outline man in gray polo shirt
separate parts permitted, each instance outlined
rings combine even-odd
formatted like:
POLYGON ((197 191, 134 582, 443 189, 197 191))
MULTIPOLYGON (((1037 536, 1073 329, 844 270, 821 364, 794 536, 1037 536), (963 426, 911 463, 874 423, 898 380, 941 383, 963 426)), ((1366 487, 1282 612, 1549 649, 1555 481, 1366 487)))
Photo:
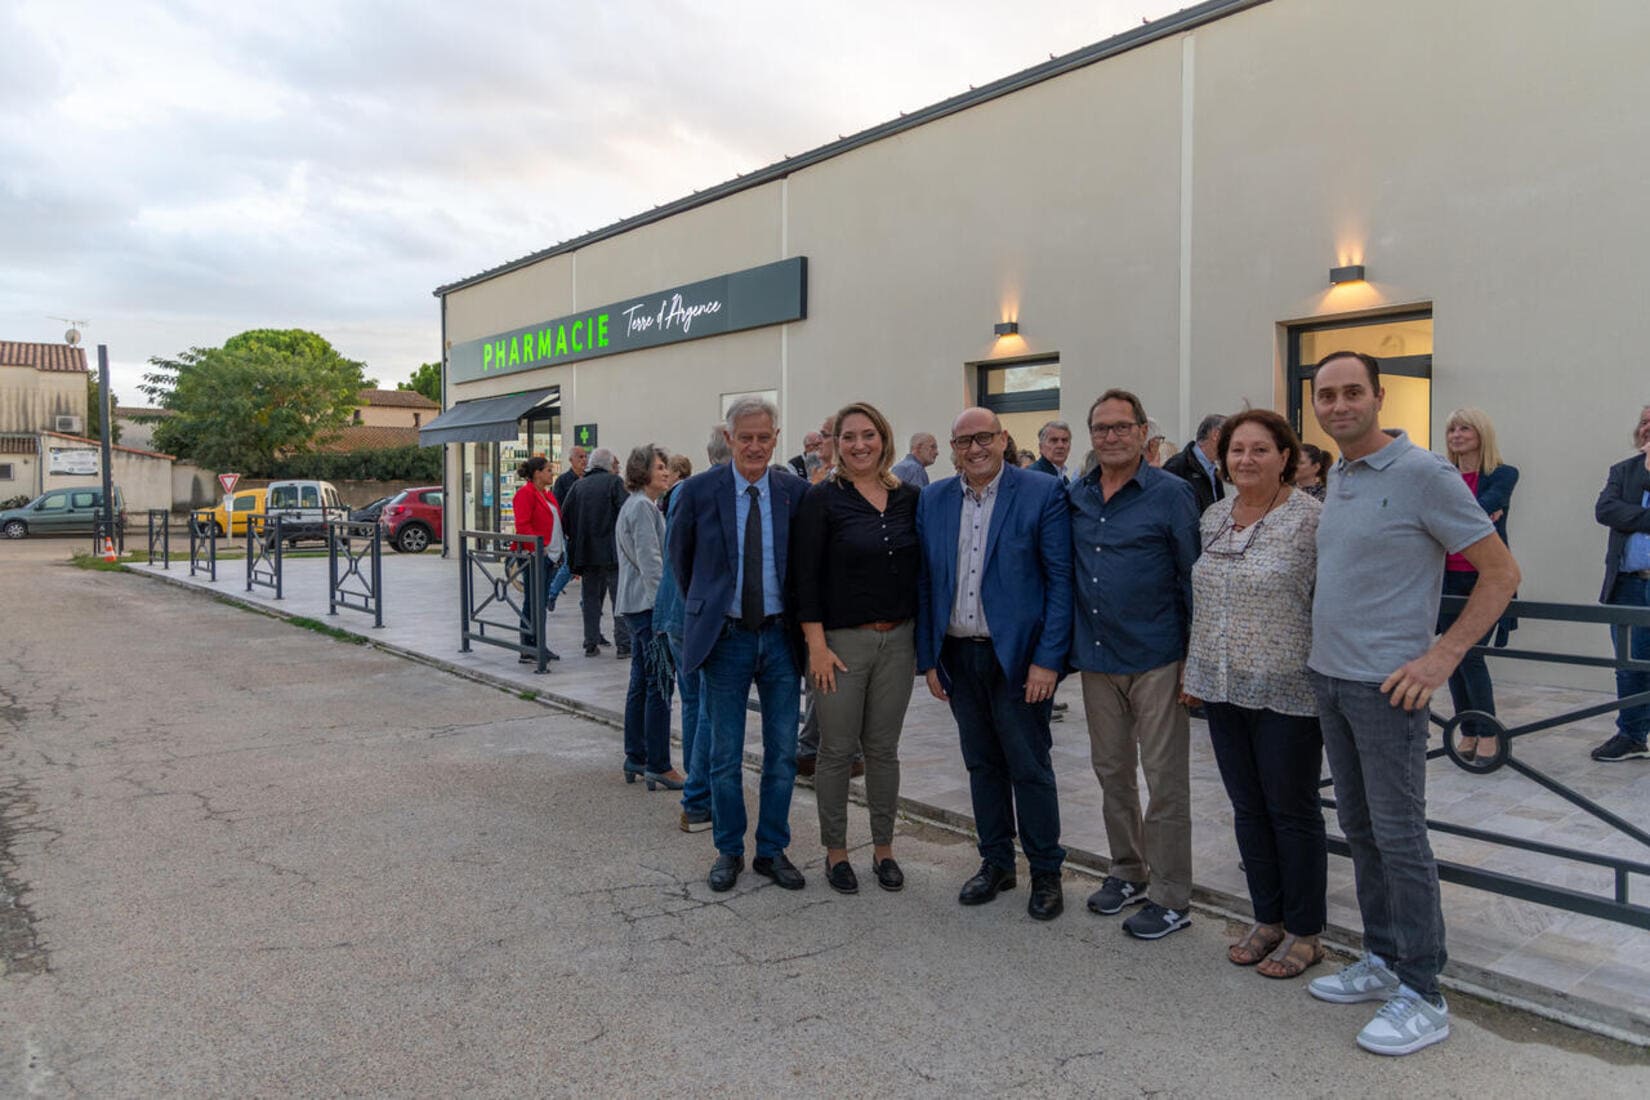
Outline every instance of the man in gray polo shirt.
POLYGON ((1367 954, 1340 972, 1309 983, 1311 995, 1331 1003, 1385 1002, 1357 1039, 1359 1046, 1379 1054, 1407 1055, 1449 1036, 1449 1016, 1437 979, 1447 957, 1438 879, 1425 821, 1425 774, 1430 700, 1472 645, 1495 625, 1517 587, 1519 568, 1459 474, 1443 459, 1378 424, 1383 397, 1377 361, 1367 355, 1336 351, 1318 363, 1314 381, 1314 412, 1343 455, 1331 473, 1319 529, 1310 667, 1342 829, 1351 849, 1367 954), (1444 635, 1434 638, 1446 553, 1463 553, 1481 578, 1460 617, 1444 635))

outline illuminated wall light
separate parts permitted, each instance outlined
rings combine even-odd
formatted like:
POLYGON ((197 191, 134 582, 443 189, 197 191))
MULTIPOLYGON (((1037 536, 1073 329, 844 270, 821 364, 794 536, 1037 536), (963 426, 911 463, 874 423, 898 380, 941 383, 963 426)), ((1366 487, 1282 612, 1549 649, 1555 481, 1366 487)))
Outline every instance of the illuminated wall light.
POLYGON ((1332 268, 1329 274, 1329 280, 1331 284, 1336 285, 1365 281, 1365 267, 1361 264, 1356 264, 1332 268))
POLYGON ((995 335, 999 338, 1018 334, 1019 330, 1018 322, 1013 321, 1006 321, 995 324, 993 330, 995 335))

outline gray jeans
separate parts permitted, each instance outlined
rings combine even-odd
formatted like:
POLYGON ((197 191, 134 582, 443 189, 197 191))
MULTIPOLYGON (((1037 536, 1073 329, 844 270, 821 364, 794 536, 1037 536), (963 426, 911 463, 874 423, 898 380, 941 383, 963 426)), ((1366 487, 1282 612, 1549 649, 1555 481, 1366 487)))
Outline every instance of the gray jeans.
POLYGON ((1438 976, 1446 961, 1445 932, 1436 862, 1429 843, 1425 818, 1426 753, 1429 735, 1428 710, 1409 712, 1391 706, 1378 685, 1331 678, 1312 672, 1311 679, 1319 707, 1325 751, 1333 778, 1339 823, 1351 849, 1366 950, 1382 957, 1405 984, 1427 998, 1439 995, 1438 976))
POLYGON ((847 668, 835 672, 836 691, 814 693, 820 733, 815 780, 821 839, 826 848, 846 848, 848 789, 852 762, 858 752, 864 755, 866 792, 873 844, 887 845, 893 840, 899 785, 898 745, 914 684, 914 624, 908 620, 889 632, 860 628, 826 630, 826 644, 847 668))

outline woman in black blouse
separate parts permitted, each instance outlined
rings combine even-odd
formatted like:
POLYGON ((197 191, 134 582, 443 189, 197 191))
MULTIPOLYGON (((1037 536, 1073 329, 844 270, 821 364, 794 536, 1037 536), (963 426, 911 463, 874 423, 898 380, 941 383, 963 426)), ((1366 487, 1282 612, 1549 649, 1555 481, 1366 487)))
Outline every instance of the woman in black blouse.
POLYGON ((807 677, 815 693, 820 742, 814 779, 829 884, 840 893, 857 893, 857 878, 847 858, 847 806, 850 771, 855 755, 862 753, 873 846, 872 872, 882 889, 901 890, 904 876, 893 857, 892 846, 899 782, 898 743, 915 676, 914 626, 919 552, 915 518, 919 489, 902 483, 889 472, 895 456, 891 426, 880 412, 864 402, 846 406, 836 417, 836 465, 832 474, 809 490, 801 505, 791 543, 792 575, 797 577, 797 614, 809 649, 807 677))

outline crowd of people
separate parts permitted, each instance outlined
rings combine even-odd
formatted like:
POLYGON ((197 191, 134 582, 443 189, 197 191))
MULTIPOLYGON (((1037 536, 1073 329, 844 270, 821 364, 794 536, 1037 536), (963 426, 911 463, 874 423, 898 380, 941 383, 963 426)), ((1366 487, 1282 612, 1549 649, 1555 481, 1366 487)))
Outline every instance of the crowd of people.
MULTIPOLYGON (((1303 443, 1285 418, 1260 408, 1204 417, 1185 449, 1173 451, 1134 393, 1108 389, 1089 406, 1087 458, 1073 469, 1071 425, 1051 419, 1025 463, 994 412, 974 407, 957 414, 948 439, 955 476, 929 481, 940 441, 918 432, 899 458, 890 422, 871 404, 851 402, 804 437, 801 453, 777 465, 779 411, 760 397, 736 399, 710 437, 705 472, 651 444, 631 451, 621 480, 613 452, 576 448, 555 487, 542 457, 525 462, 515 512, 518 531, 545 536, 552 602, 569 575, 581 578, 585 654, 601 655, 603 603, 612 603, 617 653, 632 662, 625 712, 624 780, 681 792, 680 828, 712 833, 711 891, 730 891, 746 868, 748 822, 742 775, 749 695, 759 699, 762 760, 751 870, 790 890, 807 884, 790 857, 790 800, 800 761, 814 778, 826 884, 847 895, 861 888, 850 856, 849 779, 864 773, 873 881, 886 891, 905 885, 894 850, 901 730, 917 677, 952 712, 969 781, 981 866, 957 894, 961 905, 984 905, 1017 885, 1016 837, 1029 870, 1028 915, 1050 921, 1064 911, 1059 797, 1051 757, 1051 713, 1060 680, 1077 676, 1110 853, 1109 872, 1086 906, 1144 941, 1188 927, 1192 883, 1190 715, 1203 716, 1231 810, 1255 920, 1226 956, 1270 979, 1296 979, 1323 960, 1327 853, 1319 790, 1325 757, 1354 870, 1365 954, 1345 968, 1307 983, 1312 996, 1333 1003, 1380 1002, 1356 1042, 1374 1053, 1404 1055, 1448 1037, 1450 1016, 1438 982, 1447 957, 1438 879, 1424 815, 1430 699, 1446 683, 1461 721, 1456 752, 1469 763, 1506 753, 1481 647, 1506 643, 1520 571, 1507 545, 1507 518, 1519 471, 1502 460, 1489 416, 1473 408, 1450 414, 1443 457, 1380 425, 1380 363, 1363 353, 1335 352, 1316 364, 1311 411, 1340 454, 1303 443), (671 764, 671 697, 681 698, 683 771, 671 764)), ((1639 453, 1612 468, 1595 514, 1610 531, 1604 601, 1650 605, 1650 407, 1634 432, 1639 453)), ((1645 759, 1650 704, 1622 707, 1616 735, 1592 752, 1598 761, 1645 759)), ((1650 675, 1621 672, 1621 697, 1650 692, 1650 675)), ((1632 656, 1650 658, 1650 631, 1632 631, 1632 656)))

